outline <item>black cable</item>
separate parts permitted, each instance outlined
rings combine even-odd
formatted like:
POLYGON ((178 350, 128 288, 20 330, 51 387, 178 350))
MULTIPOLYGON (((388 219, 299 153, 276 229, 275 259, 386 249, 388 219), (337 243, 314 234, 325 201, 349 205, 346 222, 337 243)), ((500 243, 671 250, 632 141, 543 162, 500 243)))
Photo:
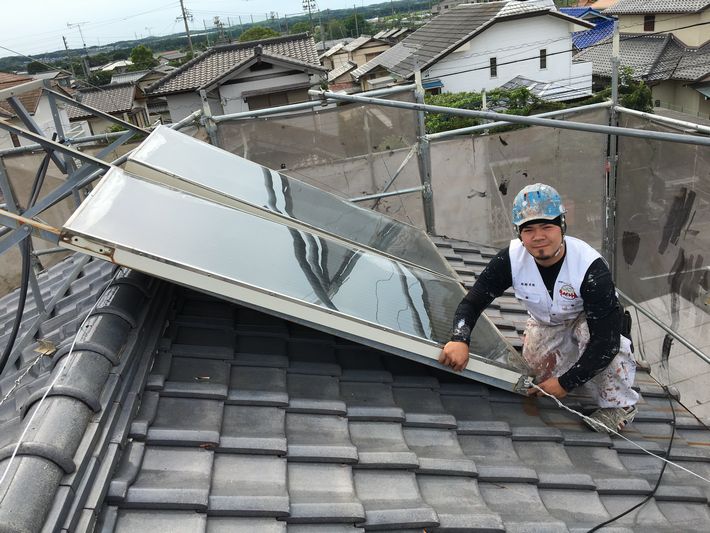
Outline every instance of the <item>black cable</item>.
MULTIPOLYGON (((646 503, 654 496, 661 482, 668 463, 664 461, 659 475, 655 485, 650 494, 646 496, 643 500, 625 511, 613 517, 608 520, 597 525, 588 531, 588 533, 592 533, 632 512, 646 503)), ((666 458, 670 457, 670 455, 676 430, 676 413, 673 404, 673 398, 666 386, 664 388, 669 404, 672 410, 673 418, 671 425, 672 429, 668 447, 666 451, 666 458)))
POLYGON ((25 305, 29 283, 31 245, 28 236, 22 240, 19 244, 22 261, 22 274, 20 291, 15 319, 12 331, 8 338, 7 343, 0 359, 0 374, 1 376, 7 364, 18 334, 25 305))

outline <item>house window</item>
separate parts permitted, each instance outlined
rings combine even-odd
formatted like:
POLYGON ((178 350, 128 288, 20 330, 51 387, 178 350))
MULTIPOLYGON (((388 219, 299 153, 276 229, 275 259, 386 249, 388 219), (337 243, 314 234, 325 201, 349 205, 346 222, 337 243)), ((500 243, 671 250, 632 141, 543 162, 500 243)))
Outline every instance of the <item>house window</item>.
POLYGON ((250 96, 246 98, 249 110, 253 110, 304 102, 309 100, 308 89, 298 89, 289 91, 264 94, 250 96))
POLYGON ((643 27, 644 31, 654 32, 655 28, 655 15, 647 15, 645 16, 644 17, 644 25, 643 27))
POLYGON ((497 77, 497 58, 493 57, 494 58, 490 58, 490 77, 493 78, 497 77))
POLYGON ((546 49, 540 49, 540 54, 539 58, 540 62, 540 69, 546 69, 547 67, 547 53, 546 49))

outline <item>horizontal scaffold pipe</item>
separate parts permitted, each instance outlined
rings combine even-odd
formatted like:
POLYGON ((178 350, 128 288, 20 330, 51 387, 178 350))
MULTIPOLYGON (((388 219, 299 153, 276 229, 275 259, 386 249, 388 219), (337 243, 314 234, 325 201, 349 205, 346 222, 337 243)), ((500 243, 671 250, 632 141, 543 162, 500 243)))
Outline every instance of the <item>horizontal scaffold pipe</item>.
POLYGON ((710 134, 710 126, 690 122, 671 118, 656 114, 643 112, 621 106, 615 106, 615 110, 620 113, 623 113, 643 118, 656 122, 689 129, 692 129, 701 133, 710 134))
MULTIPOLYGON (((427 140, 432 141, 455 136, 468 134, 488 130, 495 127, 511 125, 511 122, 503 121, 498 121, 479 125, 431 134, 425 136, 427 140)), ((533 115, 534 117, 543 118, 548 118, 572 115, 592 110, 608 108, 612 106, 612 101, 607 101, 588 105, 553 111, 533 115)))
POLYGON ((415 186, 417 187, 408 188, 395 191, 391 191, 378 193, 356 197, 350 199, 349 201, 354 202, 360 202, 377 199, 394 196, 413 193, 422 191, 425 188, 422 186, 415 186))
MULTIPOLYGON (((211 118, 216 123, 228 121, 254 118, 276 114, 305 110, 324 105, 328 103, 335 103, 335 100, 326 101, 320 100, 310 100, 310 101, 286 105, 224 115, 216 115, 211 118)), ((416 88, 414 84, 406 84, 367 92, 368 97, 374 97, 387 96, 404 92, 412 91, 416 88)), ((321 93, 317 90, 317 94, 321 93)))
POLYGON ((528 125, 532 125, 602 134, 607 134, 688 144, 710 146, 710 137, 704 137, 691 135, 649 131, 637 129, 564 121, 528 116, 508 115, 496 112, 449 108, 448 107, 380 99, 351 95, 345 95, 323 91, 310 90, 309 94, 323 98, 328 98, 343 101, 360 103, 435 113, 446 114, 528 125))

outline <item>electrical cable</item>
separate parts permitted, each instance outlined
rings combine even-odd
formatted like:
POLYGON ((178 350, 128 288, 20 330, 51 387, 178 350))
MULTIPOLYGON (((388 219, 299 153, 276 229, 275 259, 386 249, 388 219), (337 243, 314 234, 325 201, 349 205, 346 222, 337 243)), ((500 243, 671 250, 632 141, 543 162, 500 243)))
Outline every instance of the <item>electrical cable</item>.
POLYGON ((6 345, 0 358, 0 375, 1 375, 9 361, 10 356, 18 335, 24 312, 29 283, 31 256, 31 245, 29 241, 30 237, 26 236, 23 240, 18 243, 22 260, 21 283, 14 323, 6 345))
MULTIPOLYGON (((660 485, 667 466, 669 462, 664 460, 658 478, 651 492, 641 501, 628 509, 605 521, 597 525, 588 531, 588 533, 592 533, 611 523, 612 523, 647 503, 655 494, 660 485)), ((666 386, 664 388, 668 400, 672 411, 671 434, 665 456, 670 457, 671 452, 676 430, 676 413, 673 404, 673 399, 666 386)))

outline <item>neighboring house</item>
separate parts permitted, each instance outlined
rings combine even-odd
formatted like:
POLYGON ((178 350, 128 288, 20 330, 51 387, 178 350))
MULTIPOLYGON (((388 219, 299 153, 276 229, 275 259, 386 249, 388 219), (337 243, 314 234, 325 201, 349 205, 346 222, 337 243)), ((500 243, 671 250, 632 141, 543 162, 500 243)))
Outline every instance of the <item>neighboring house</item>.
POLYGON ((372 37, 375 39, 383 40, 394 44, 402 40, 408 35, 414 31, 410 28, 393 28, 388 30, 383 30, 379 32, 372 37))
POLYGON ((567 15, 577 18, 585 20, 594 24, 594 28, 572 33, 572 38, 575 49, 579 50, 583 49, 612 36, 614 29, 615 17, 603 14, 598 10, 591 7, 577 7, 575 8, 560 8, 559 11, 567 15))
POLYGON ((597 10, 603 10, 610 7, 615 4, 619 0, 580 0, 577 5, 577 7, 589 7, 593 8, 597 10))
MULTIPOLYGON (((40 88, 20 95, 18 99, 44 133, 44 135, 49 137, 56 132, 55 122, 47 95, 40 88)), ((0 149, 16 147, 25 145, 34 144, 33 141, 20 137, 0 129, 0 149)), ((0 90, 7 89, 32 81, 31 77, 0 72, 0 90)), ((26 125, 18 118, 14 110, 7 101, 3 99, 0 103, 0 118, 22 128, 27 129, 26 125)), ((66 133, 70 128, 70 121, 64 104, 58 101, 57 106, 62 128, 66 133)), ((50 80, 50 84, 54 90, 63 91, 62 87, 56 82, 50 80)))
MULTIPOLYGON (((620 30, 620 65, 631 69, 632 77, 646 82, 651 88, 655 107, 660 107, 706 118, 710 116, 710 101, 707 94, 710 66, 710 0, 618 0, 613 6, 602 13, 618 17, 620 30)), ((607 80, 611 77, 612 38, 607 39, 578 54, 577 58, 592 61, 594 76, 607 80)))
POLYGON ((305 101, 309 100, 308 89, 319 85, 326 76, 326 69, 320 65, 313 38, 305 33, 269 39, 214 47, 186 63, 148 88, 147 93, 150 98, 165 97, 172 121, 177 121, 203 107, 199 91, 206 90, 210 108, 214 114, 227 114, 305 101))
MULTIPOLYGON (((324 67, 329 68, 328 79, 329 90, 352 92, 360 91, 360 86, 351 74, 355 69, 364 65, 392 46, 392 42, 374 37, 363 35, 348 43, 338 43, 321 56, 324 67)), ((384 33, 402 33, 402 30, 392 30, 384 33)))
MULTIPOLYGON (((77 101, 140 127, 146 127, 150 125, 144 92, 133 82, 122 83, 84 89, 80 89, 74 96, 77 101)), ((68 113, 70 121, 76 123, 86 122, 90 134, 96 134, 105 133, 114 124, 108 120, 73 106, 68 106, 68 113)))
MULTIPOLYGON (((114 74, 111 79, 111 84, 131 82, 137 84, 139 88, 145 92, 146 89, 177 68, 166 64, 162 64, 151 69, 139 71, 120 73, 114 74)), ((147 99, 147 105, 149 120, 151 124, 157 121, 161 123, 167 123, 171 122, 166 97, 153 97, 147 99)))
POLYGON ((181 61, 185 59, 188 55, 188 53, 177 50, 170 50, 172 51, 167 51, 155 53, 154 57, 161 65, 165 65, 170 62, 177 61, 181 61))
POLYGON ((448 11, 461 4, 468 3, 484 3, 489 0, 443 0, 435 4, 431 8, 431 14, 438 15, 448 11))
POLYGON ((478 91, 500 87, 517 76, 542 84, 551 83, 564 88, 568 100, 591 94, 592 76, 591 64, 572 60, 572 31, 594 27, 591 23, 560 13, 552 1, 528 2, 512 1, 462 4, 438 16, 394 46, 352 73, 364 91, 414 79, 416 70, 421 69, 425 89, 436 92, 478 91))
POLYGON ((618 19, 621 33, 637 34, 666 32, 671 33, 688 47, 699 47, 710 41, 710 0, 616 0, 618 1, 604 11, 604 15, 615 15, 618 19))

